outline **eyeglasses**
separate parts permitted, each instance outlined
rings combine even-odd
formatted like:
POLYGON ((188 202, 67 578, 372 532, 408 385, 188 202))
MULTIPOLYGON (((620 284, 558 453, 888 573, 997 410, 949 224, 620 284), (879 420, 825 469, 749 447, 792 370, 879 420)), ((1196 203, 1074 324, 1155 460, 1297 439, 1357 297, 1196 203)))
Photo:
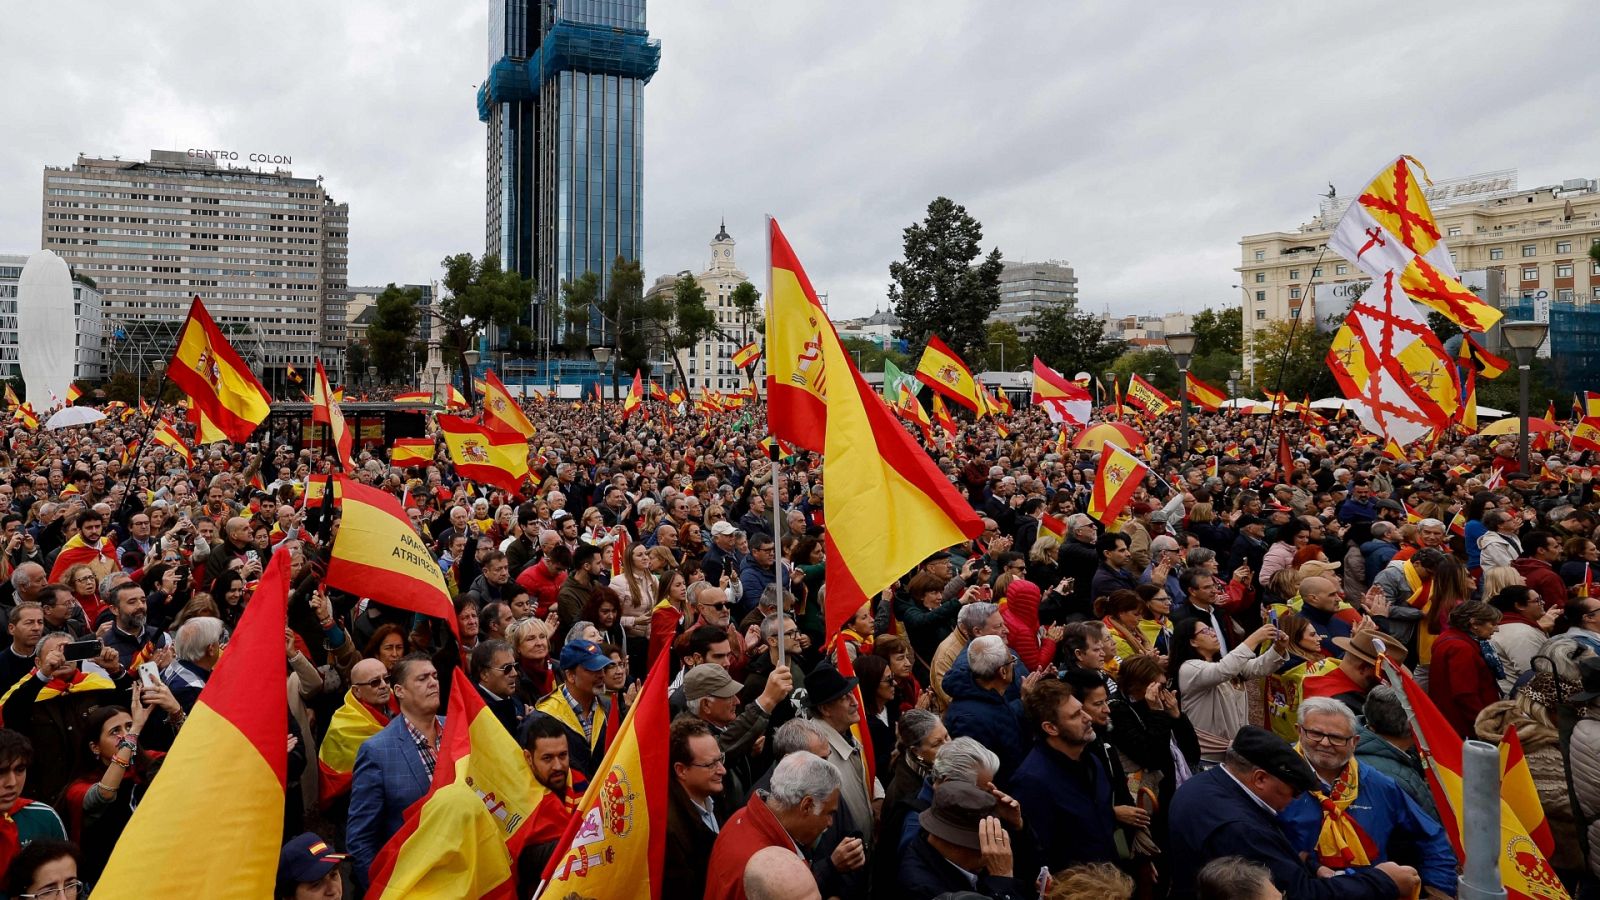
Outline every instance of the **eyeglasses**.
POLYGON ((701 607, 723 611, 729 609, 732 604, 725 602, 721 603, 709 604, 700 604, 701 607))
POLYGON ((785 639, 791 639, 798 638, 800 634, 800 630, 787 630, 782 633, 782 637, 785 639))
POLYGON ((1336 747, 1346 746, 1356 739, 1354 735, 1336 735, 1312 729, 1302 725, 1299 729, 1306 739, 1312 742, 1323 742, 1336 747))
POLYGON ((696 767, 714 771, 725 766, 726 755, 722 754, 712 760, 702 763, 690 763, 689 765, 696 767))
POLYGON ((61 885, 46 888, 38 892, 20 894, 16 895, 23 900, 51 900, 55 898, 78 897, 84 884, 76 878, 61 885))
POLYGON ((371 680, 362 682, 354 682, 352 686, 359 687, 364 687, 370 689, 375 689, 388 683, 388 676, 379 676, 371 680))

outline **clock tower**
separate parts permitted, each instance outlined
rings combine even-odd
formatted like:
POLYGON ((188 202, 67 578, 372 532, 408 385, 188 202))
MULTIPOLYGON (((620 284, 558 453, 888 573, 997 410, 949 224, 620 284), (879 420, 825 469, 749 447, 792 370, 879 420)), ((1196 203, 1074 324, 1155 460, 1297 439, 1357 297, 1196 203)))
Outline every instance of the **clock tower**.
POLYGON ((712 260, 708 270, 712 273, 720 273, 736 271, 734 251, 735 245, 734 239, 727 233, 724 221, 710 245, 712 253, 712 260))

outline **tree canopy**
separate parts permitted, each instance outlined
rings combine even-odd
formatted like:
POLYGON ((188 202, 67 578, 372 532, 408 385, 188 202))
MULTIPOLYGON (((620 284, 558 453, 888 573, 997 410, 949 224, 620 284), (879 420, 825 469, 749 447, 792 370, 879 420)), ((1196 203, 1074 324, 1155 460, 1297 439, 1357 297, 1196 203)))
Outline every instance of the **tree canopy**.
POLYGON ((925 219, 904 229, 903 260, 891 264, 888 297, 901 324, 898 335, 912 346, 925 346, 930 335, 936 334, 962 358, 971 360, 983 353, 986 336, 985 321, 999 305, 999 277, 1004 264, 998 248, 981 258, 982 225, 960 205, 942 196, 930 202, 925 219))
POLYGON ((372 320, 367 331, 367 349, 370 354, 370 363, 383 381, 396 382, 408 380, 414 361, 415 338, 421 317, 422 293, 419 287, 399 287, 391 283, 379 294, 374 303, 372 320))
POLYGON ((1104 322, 1098 317, 1066 305, 1053 305, 1030 316, 1023 324, 1032 331, 1032 339, 1025 343, 1025 349, 1040 358, 1045 364, 1070 377, 1080 371, 1088 371, 1098 378, 1126 350, 1126 343, 1120 339, 1106 336, 1104 322))

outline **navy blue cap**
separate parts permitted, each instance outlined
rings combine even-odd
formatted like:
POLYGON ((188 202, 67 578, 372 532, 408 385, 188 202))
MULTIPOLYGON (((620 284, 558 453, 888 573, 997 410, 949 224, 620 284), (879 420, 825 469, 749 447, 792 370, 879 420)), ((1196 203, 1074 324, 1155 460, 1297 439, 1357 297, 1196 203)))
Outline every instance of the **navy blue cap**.
POLYGON ((348 855, 337 851, 319 835, 307 832, 293 838, 283 846, 278 867, 278 879, 291 883, 300 884, 318 881, 339 865, 348 855))
POLYGON ((559 667, 564 671, 580 666, 591 671, 600 671, 611 665, 613 661, 603 652, 597 643, 584 640, 574 640, 564 646, 560 654, 559 667))

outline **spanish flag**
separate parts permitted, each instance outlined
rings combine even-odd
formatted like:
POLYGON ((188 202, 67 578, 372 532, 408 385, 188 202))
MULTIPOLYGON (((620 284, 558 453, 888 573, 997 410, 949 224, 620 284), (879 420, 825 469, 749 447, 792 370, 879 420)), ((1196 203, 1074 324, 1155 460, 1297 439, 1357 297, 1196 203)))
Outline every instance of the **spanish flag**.
POLYGON ((447 410, 468 410, 472 407, 466 400, 461 391, 452 384, 446 386, 446 396, 445 405, 447 410))
POLYGON ((667 742, 661 738, 670 730, 670 712, 667 697, 669 654, 661 654, 653 665, 634 704, 608 748, 546 868, 543 883, 534 896, 607 898, 611 900, 661 900, 667 818, 669 768, 667 742))
POLYGON ((933 419, 944 429, 947 434, 953 435, 957 433, 958 427, 941 399, 940 395, 936 392, 932 397, 933 411, 933 419))
POLYGON ((1210 385, 1196 378, 1191 373, 1184 373, 1185 393, 1188 400, 1208 412, 1217 411, 1228 398, 1225 393, 1210 385))
POLYGON ((495 431, 458 416, 438 415, 437 421, 458 474, 464 478, 503 488, 514 493, 519 492, 529 476, 527 439, 513 433, 495 431))
POLYGON ((1158 416, 1172 409, 1175 405, 1173 401, 1138 374, 1133 374, 1126 395, 1127 403, 1152 416, 1158 416))
POLYGON ((895 408, 900 415, 916 424, 923 433, 926 441, 932 444, 931 423, 928 414, 910 388, 908 382, 902 381, 897 388, 898 398, 895 408))
POLYGON ((1039 528, 1041 533, 1050 535, 1060 541, 1066 541, 1067 521, 1045 512, 1042 518, 1039 528))
POLYGON ((18 398, 11 385, 7 383, 4 389, 4 397, 5 403, 8 409, 14 409, 22 404, 18 398))
POLYGON ((65 405, 72 406, 79 399, 83 396, 83 390, 75 382, 71 382, 67 388, 65 405))
POLYGON ((485 372, 482 396, 483 410, 481 421, 490 429, 515 433, 526 439, 534 436, 536 429, 519 405, 511 396, 504 385, 491 369, 485 372))
POLYGON ((419 539, 395 496, 340 475, 336 477, 336 489, 342 496, 340 527, 330 550, 325 579, 328 586, 375 599, 382 604, 446 620, 453 631, 457 626, 451 597, 442 574, 429 549, 419 539))
POLYGON ((319 806, 325 809, 335 800, 350 789, 357 752, 363 743, 383 728, 392 717, 391 711, 377 710, 356 698, 353 690, 348 690, 343 705, 331 717, 326 735, 318 747, 319 789, 319 806))
POLYGON ((623 405, 623 421, 626 421, 629 416, 643 401, 643 391, 641 373, 636 370, 632 383, 623 405))
MULTIPOLYGON (((977 536, 983 530, 980 519, 857 371, 804 276, 801 265, 773 219, 769 220, 772 293, 769 329, 778 321, 816 319, 819 362, 829 375, 823 452, 828 463, 830 495, 825 543, 829 561, 824 634, 834 634, 859 607, 934 552, 977 536), (887 520, 897 523, 893 530, 882 527, 887 520)), ((769 330, 767 347, 779 346, 769 330)), ((787 440, 789 436, 774 430, 775 436, 787 440)))
POLYGON ((26 402, 19 405, 13 413, 13 419, 22 423, 27 430, 37 430, 39 426, 39 419, 30 402, 26 402))
POLYGON ((430 793, 407 811, 404 824, 373 860, 368 897, 515 898, 515 858, 527 842, 542 843, 559 839, 572 819, 561 799, 536 782, 517 742, 488 709, 459 666, 453 670, 448 714, 430 793))
POLYGON ((1010 435, 1010 431, 1004 424, 1004 423, 997 420, 995 423, 996 434, 1003 440, 1009 439, 1010 435))
POLYGON ((426 391, 416 391, 397 394, 391 401, 398 404, 431 404, 434 400, 433 393, 426 391))
POLYGON ((286 371, 288 379, 295 384, 299 384, 303 382, 303 378, 292 364, 287 364, 286 371))
POLYGON ((1501 794, 1541 853, 1547 858, 1554 852, 1554 839, 1540 800, 1515 725, 1510 725, 1506 729, 1499 747, 1501 766, 1501 794))
POLYGON ((1463 392, 1463 400, 1458 411, 1458 422, 1463 431, 1469 434, 1475 433, 1478 429, 1476 381, 1479 372, 1469 369, 1466 374, 1463 392))
POLYGON ((930 335, 926 347, 915 373, 917 379, 979 415, 989 412, 983 397, 981 388, 965 363, 936 335, 930 335))
POLYGON ((142 398, 142 396, 138 398, 138 411, 140 416, 144 417, 148 417, 152 415, 154 411, 153 406, 142 398))
POLYGON ((273 554, 223 656, 166 757, 159 778, 155 778, 117 842, 104 873, 95 886, 96 898, 197 897, 272 897, 278 862, 287 778, 286 680, 263 673, 282 672, 288 584, 288 554, 273 554), (199 852, 192 841, 173 840, 174 823, 189 823, 202 829, 205 845, 221 852, 199 852))
MULTIPOLYGON (((1391 681, 1398 678, 1411 712, 1411 723, 1444 831, 1449 838, 1458 859, 1464 859, 1461 824, 1463 812, 1463 741, 1422 688, 1406 670, 1385 659, 1383 663, 1391 681)), ((1531 837, 1505 795, 1503 784, 1500 817, 1500 874, 1507 896, 1513 900, 1548 900, 1569 897, 1535 840, 1531 837)))
POLYGON ((222 442, 232 443, 227 436, 204 412, 199 406, 190 406, 185 413, 185 417, 194 426, 194 442, 196 446, 206 446, 222 442))
POLYGON ((133 460, 137 459, 139 454, 140 442, 138 439, 134 439, 126 445, 121 455, 120 460, 121 465, 125 468, 129 466, 133 460))
POLYGON ((1592 391, 1586 391, 1584 395, 1583 417, 1600 417, 1600 394, 1592 391))
MULTIPOLYGON (((1486 379, 1493 380, 1509 369, 1510 365, 1508 361, 1489 352, 1468 334, 1463 334, 1461 346, 1458 350, 1458 360, 1462 366, 1480 372, 1486 379)), ((1600 414, 1598 410, 1595 414, 1600 414)))
POLYGON ((1078 425, 1086 425, 1091 418, 1093 399, 1086 389, 1047 366, 1036 355, 1033 361, 1032 402, 1037 405, 1043 405, 1053 421, 1058 423, 1069 419, 1078 425))
POLYGON ((1600 451, 1600 418, 1585 417, 1574 426, 1571 432, 1570 447, 1574 450, 1583 450, 1600 451))
POLYGON ((682 404, 686 398, 684 391, 680 388, 676 388, 668 395, 668 401, 673 404, 682 404))
POLYGON ((352 472, 355 467, 352 454, 353 446, 353 436, 343 416, 338 400, 333 399, 331 387, 320 359, 315 362, 313 397, 312 422, 328 424, 331 432, 337 461, 345 472, 352 472))
POLYGON ((183 460, 185 467, 192 467, 192 454, 185 441, 170 422, 163 418, 157 422, 152 431, 152 438, 158 443, 168 447, 183 460))
MULTIPOLYGON (((858 708, 861 712, 855 723, 851 725, 851 731, 860 745, 865 778, 864 784, 872 785, 876 776, 873 744, 869 728, 864 717, 868 708, 862 699, 859 682, 852 689, 858 708)), ((835 666, 840 675, 849 680, 856 680, 856 674, 846 645, 847 639, 843 630, 834 637, 834 646, 835 666)))
POLYGON ((394 441, 391 449, 390 464, 396 466, 409 466, 423 464, 434 461, 436 450, 436 442, 431 438, 401 438, 394 441))
POLYGON ((115 542, 103 535, 99 546, 91 547, 84 540, 81 534, 74 534, 63 546, 58 553, 48 579, 51 582, 59 582, 69 568, 81 564, 97 567, 97 577, 110 574, 116 570, 117 558, 115 542))
POLYGON ((649 396, 651 400, 664 403, 667 399, 667 395, 664 389, 652 379, 649 384, 649 396))
POLYGON ((1086 512, 1100 522, 1109 525, 1128 503, 1149 470, 1146 465, 1124 449, 1114 444, 1106 443, 1103 448, 1086 512))
POLYGON ((734 353, 732 359, 735 366, 739 368, 746 368, 754 364, 759 360, 761 353, 759 342, 752 342, 737 349, 734 353))
POLYGON ((197 295, 191 305, 188 319, 179 335, 177 347, 168 369, 168 376, 233 443, 245 442, 270 412, 271 398, 213 321, 197 295))

